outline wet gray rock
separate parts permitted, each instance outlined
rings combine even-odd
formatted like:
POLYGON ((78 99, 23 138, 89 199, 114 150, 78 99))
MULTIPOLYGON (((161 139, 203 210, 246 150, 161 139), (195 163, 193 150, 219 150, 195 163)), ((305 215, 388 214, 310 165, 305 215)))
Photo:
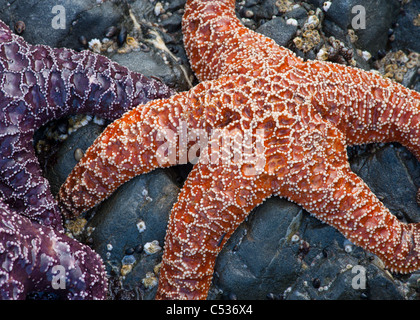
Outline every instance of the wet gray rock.
POLYGON ((407 87, 411 89, 419 91, 417 88, 419 83, 420 83, 420 65, 418 66, 407 70, 406 74, 405 74, 402 82, 400 83, 407 87))
POLYGON ((284 17, 286 20, 292 18, 297 20, 298 24, 299 27, 302 28, 308 17, 308 13, 302 6, 298 6, 300 7, 295 8, 288 12, 284 14, 284 17))
POLYGON ((258 20, 264 19, 267 20, 271 20, 274 15, 278 14, 278 9, 276 6, 276 0, 268 0, 264 1, 260 1, 258 6, 255 6, 253 10, 254 14, 254 18, 258 20))
MULTIPOLYGON (((120 280, 126 289, 141 293, 141 297, 147 299, 153 299, 157 287, 146 289, 141 284, 147 272, 153 272, 153 268, 161 261, 162 250, 154 254, 147 254, 143 249, 144 245, 155 240, 163 247, 166 227, 171 209, 177 198, 180 189, 176 181, 176 175, 172 169, 162 170, 157 169, 147 174, 138 176, 121 186, 107 199, 96 207, 84 214, 88 221, 83 233, 78 236, 81 241, 89 243, 95 251, 100 253, 109 274, 120 280), (121 274, 126 255, 132 255, 132 271, 121 274), (141 230, 140 222, 145 225, 144 231, 141 230)), ((103 130, 103 126, 90 122, 73 133, 62 143, 55 155, 49 158, 45 175, 51 184, 53 192, 57 193, 59 188, 77 162, 74 155, 76 149, 86 150, 103 130)))
POLYGON ((182 15, 178 13, 176 13, 162 20, 161 24, 164 28, 170 32, 180 31, 182 20, 182 15))
POLYGON ((290 25, 286 23, 286 21, 282 18, 277 17, 260 26, 256 31, 264 35, 269 37, 274 40, 278 44, 282 46, 286 46, 293 38, 297 30, 297 26, 290 25))
POLYGON ((252 212, 246 220, 235 232, 218 257, 215 269, 214 282, 217 290, 210 290, 214 298, 220 289, 224 295, 234 294, 240 299, 264 299, 270 290, 282 293, 289 285, 295 281, 301 268, 301 263, 296 257, 299 250, 299 244, 291 241, 291 237, 294 231, 290 226, 294 223, 299 224, 302 210, 297 206, 285 200, 275 197, 268 200, 252 212))
POLYGON ((183 9, 185 5, 186 1, 187 0, 171 0, 169 4, 167 9, 171 12, 174 12, 180 9, 183 9))
POLYGON ((52 194, 57 194, 60 187, 73 168, 78 162, 75 157, 76 150, 79 149, 84 153, 97 137, 103 130, 105 127, 92 122, 87 125, 80 128, 74 133, 69 135, 67 139, 62 143, 56 153, 51 157, 49 157, 46 165, 46 169, 44 173, 45 177, 49 180, 51 187, 52 194))
POLYGON ((114 27, 118 30, 116 35, 111 38, 115 41, 121 28, 125 28, 129 36, 140 32, 139 39, 141 47, 133 51, 121 52, 114 50, 110 52, 100 52, 103 54, 134 71, 139 72, 149 77, 153 76, 160 79, 171 87, 178 91, 183 91, 189 88, 188 80, 192 75, 182 64, 182 60, 171 54, 169 48, 161 49, 173 39, 154 24, 159 19, 153 12, 154 4, 144 0, 139 0, 131 3, 131 8, 142 29, 138 31, 133 30, 133 22, 129 15, 127 4, 114 1, 99 2, 95 0, 83 0, 73 1, 67 0, 60 2, 60 13, 64 13, 66 19, 61 21, 64 25, 64 29, 54 29, 54 17, 58 15, 57 11, 52 12, 55 4, 45 0, 37 1, 33 0, 24 2, 16 1, 10 3, 0 0, 0 19, 7 23, 13 30, 15 23, 20 20, 24 21, 26 28, 22 35, 31 44, 43 44, 55 47, 66 47, 78 50, 87 49, 87 43, 93 39, 104 40, 106 31, 109 27, 114 27), (156 31, 159 36, 151 36, 149 31, 156 31), (81 37, 84 37, 86 44, 82 44, 81 37))
POLYGON ((123 20, 130 34, 137 34, 137 38, 140 43, 140 50, 136 50, 126 53, 113 52, 108 55, 111 59, 125 66, 131 70, 139 72, 150 77, 156 77, 177 91, 184 91, 190 89, 190 81, 193 77, 192 71, 187 65, 187 59, 183 48, 181 28, 182 13, 179 12, 179 8, 184 5, 180 2, 167 6, 165 3, 164 12, 170 12, 170 15, 156 15, 154 11, 157 2, 138 0, 130 3, 130 9, 136 18, 137 22, 140 26, 140 30, 135 29, 133 21, 127 15, 123 20))
MULTIPOLYGON (((356 46, 361 49, 369 51, 375 57, 378 51, 385 49, 388 42, 388 31, 392 26, 396 19, 400 8, 400 3, 396 0, 382 0, 373 2, 368 0, 346 0, 344 1, 333 1, 329 9, 325 14, 324 30, 327 35, 333 35, 342 41, 345 41, 344 35, 347 35, 347 30, 352 27, 352 22, 358 13, 358 11, 352 12, 352 8, 359 5, 365 8, 366 12, 366 23, 365 28, 359 29, 355 29, 358 39, 356 46), (342 32, 337 32, 338 28, 342 32)), ((307 1, 321 8, 325 1, 314 0, 307 1)))
MULTIPOLYGON (((132 51, 132 52, 121 54, 114 54, 110 55, 112 60, 128 68, 133 71, 139 72, 148 77, 154 77, 160 80, 177 91, 186 91, 189 87, 185 75, 182 70, 181 64, 171 58, 170 57, 164 60, 162 56, 156 53, 157 51, 150 52, 132 51)), ((188 76, 193 75, 189 70, 188 76)))
POLYGON ((392 43, 392 48, 397 49, 403 48, 407 50, 412 50, 420 53, 420 21, 416 20, 420 11, 420 1, 411 1, 403 6, 402 10, 398 16, 394 29, 394 33, 395 39, 392 43))
POLYGON ((148 272, 153 273, 154 268, 161 262, 163 249, 153 254, 147 254, 144 249, 140 250, 149 242, 157 241, 162 248, 163 246, 166 227, 171 209, 177 198, 179 190, 178 186, 172 181, 166 170, 156 170, 150 173, 136 177, 120 187, 112 195, 95 209, 94 217, 89 222, 86 228, 94 228, 90 235, 93 244, 92 246, 103 258, 108 271, 120 278, 125 288, 133 289, 141 287, 144 299, 153 299, 156 291, 157 287, 145 288, 142 282, 148 272), (124 271, 120 268, 128 268, 123 264, 129 264, 123 260, 128 255, 132 255, 132 270, 124 271), (139 223, 144 223, 144 231, 139 230, 139 223))
POLYGON ((379 146, 371 153, 369 152, 352 160, 352 170, 360 176, 364 180, 379 199, 384 203, 387 208, 405 222, 420 222, 420 208, 416 201, 416 192, 420 185, 420 165, 413 155, 405 148, 397 144, 388 144, 383 147, 379 146))
POLYGON ((63 0, 58 3, 45 0, 37 1, 33 0, 25 1, 2 1, 0 3, 0 19, 7 23, 13 30, 16 21, 24 21, 26 28, 22 35, 30 44, 43 44, 55 47, 66 47, 77 49, 80 45, 78 41, 79 36, 83 35, 89 39, 96 38, 103 39, 103 31, 108 27, 119 23, 123 14, 123 7, 117 5, 110 1, 99 3, 95 0, 63 0), (54 27, 53 23, 56 16, 62 14, 65 16, 65 20, 61 20, 59 24, 64 26, 64 29, 54 27))
MULTIPOLYGON (((417 80, 417 82, 415 86, 414 86, 413 90, 417 90, 415 91, 420 92, 420 78, 418 82, 417 80)), ((419 75, 418 77, 419 79, 420 77, 419 75)))
POLYGON ((284 299, 291 300, 368 300, 397 300, 405 298, 404 288, 386 272, 373 265, 360 264, 359 261, 350 255, 343 253, 338 253, 334 259, 324 259, 317 264, 306 271, 302 275, 284 294, 284 299))
POLYGON ((245 4, 246 5, 244 6, 249 8, 259 4, 261 2, 258 0, 246 0, 245 4))

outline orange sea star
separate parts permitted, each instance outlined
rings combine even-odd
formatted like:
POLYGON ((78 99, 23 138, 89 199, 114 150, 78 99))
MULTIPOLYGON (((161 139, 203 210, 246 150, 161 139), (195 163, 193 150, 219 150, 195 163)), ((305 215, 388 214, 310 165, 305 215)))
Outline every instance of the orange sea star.
MULTIPOLYGON (((138 107, 110 125, 87 152, 60 190, 59 199, 65 209, 76 216, 106 198, 120 185, 134 176, 161 167, 173 165, 185 159, 185 150, 179 149, 174 162, 164 139, 158 137, 163 132, 179 133, 183 127, 188 134, 186 151, 196 150, 196 131, 202 130, 210 136, 207 147, 201 148, 200 159, 189 175, 172 210, 166 236, 157 299, 205 299, 211 281, 216 257, 233 232, 253 208, 272 195, 279 195, 297 203, 321 220, 335 227, 353 242, 380 257, 388 268, 402 272, 409 272, 420 268, 420 234, 418 224, 403 224, 382 204, 363 181, 350 170, 345 146, 378 141, 398 141, 420 158, 420 94, 373 73, 332 63, 315 61, 305 62, 270 39, 245 28, 235 16, 233 0, 188 0, 185 10, 183 28, 185 46, 195 73, 202 82, 191 90, 164 100, 157 100, 138 107), (222 145, 229 138, 231 143, 222 145)), ((168 137, 174 143, 179 137, 168 137)))

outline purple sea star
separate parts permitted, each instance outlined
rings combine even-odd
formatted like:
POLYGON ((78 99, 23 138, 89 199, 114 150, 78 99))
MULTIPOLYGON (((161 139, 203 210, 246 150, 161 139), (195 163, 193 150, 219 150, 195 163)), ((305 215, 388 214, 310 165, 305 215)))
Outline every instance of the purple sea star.
POLYGON ((106 289, 107 284, 104 266, 100 257, 93 250, 60 232, 32 221, 10 209, 4 202, 0 199, 0 300, 11 299, 24 299, 31 291, 53 292, 62 298, 73 299, 105 299, 106 289), (60 275, 65 277, 60 279, 60 275))
POLYGON ((137 105, 142 104, 152 99, 169 97, 174 92, 161 82, 131 71, 103 56, 87 51, 77 52, 64 48, 54 49, 46 46, 29 44, 21 37, 12 33, 5 23, 0 21, 0 196, 11 208, 35 221, 45 225, 49 225, 58 230, 62 229, 61 215, 55 199, 51 194, 48 181, 43 177, 32 143, 34 132, 48 121, 69 115, 82 113, 96 115, 112 120, 118 118, 126 111, 137 105))
POLYGON ((64 48, 54 49, 46 46, 29 44, 15 34, 0 20, 0 299, 25 299, 28 293, 36 291, 53 292, 63 298, 74 299, 105 299, 107 282, 104 267, 101 259, 92 249, 63 234, 61 214, 56 201, 50 192, 49 183, 43 176, 33 146, 33 135, 36 130, 49 121, 72 114, 91 114, 114 120, 133 107, 156 98, 167 98, 175 92, 159 81, 147 78, 115 63, 105 57, 88 51, 78 52, 64 48), (57 272, 64 272, 65 289, 54 289, 54 277, 57 266, 57 272))

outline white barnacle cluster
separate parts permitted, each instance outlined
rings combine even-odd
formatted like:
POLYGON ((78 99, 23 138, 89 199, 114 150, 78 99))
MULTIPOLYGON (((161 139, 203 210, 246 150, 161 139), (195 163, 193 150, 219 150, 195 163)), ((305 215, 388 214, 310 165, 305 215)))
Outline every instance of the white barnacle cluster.
POLYGON ((121 267, 120 272, 123 277, 124 277, 132 271, 133 267, 136 262, 136 259, 133 254, 132 256, 130 253, 130 255, 126 255, 122 258, 121 263, 121 267))
POLYGON ((329 10, 332 4, 332 2, 330 1, 325 1, 323 4, 323 5, 322 9, 326 12, 329 10))
POLYGON ((147 272, 145 276, 146 277, 142 279, 142 283, 145 287, 147 289, 155 287, 158 283, 158 280, 156 276, 153 272, 147 272))
POLYGON ((153 240, 153 241, 145 243, 143 249, 144 247, 144 252, 149 255, 155 254, 156 253, 162 250, 162 248, 159 244, 158 240, 153 240))
POLYGON ((101 41, 99 39, 95 38, 93 39, 92 39, 88 42, 88 46, 90 50, 91 50, 95 53, 101 53, 102 45, 101 41))
POLYGON ((293 18, 290 18, 286 20, 286 24, 294 26, 298 26, 298 22, 297 20, 293 18))
POLYGON ((137 229, 139 232, 140 233, 144 232, 146 229, 146 224, 144 220, 140 219, 139 219, 136 224, 137 229))

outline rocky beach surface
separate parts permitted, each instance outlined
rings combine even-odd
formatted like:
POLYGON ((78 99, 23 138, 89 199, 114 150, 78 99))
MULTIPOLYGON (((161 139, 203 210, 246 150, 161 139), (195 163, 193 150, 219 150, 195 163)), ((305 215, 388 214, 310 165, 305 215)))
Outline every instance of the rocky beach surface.
MULTIPOLYGON (((375 256, 353 245, 334 229, 314 218, 300 207, 284 199, 273 197, 253 211, 228 242, 218 258, 209 299, 418 299, 420 290, 420 272, 405 275, 389 273, 375 256)), ((244 25, 273 39, 305 59, 327 60, 376 71, 420 92, 420 1, 379 0, 375 2, 363 0, 328 1, 248 0, 236 2, 237 13, 244 25), (360 20, 361 11, 354 8, 359 6, 365 9, 365 20, 360 20)), ((187 90, 196 83, 183 48, 181 22, 185 0, 164 1, 138 0, 128 1, 62 0, 55 12, 50 1, 0 1, 0 18, 30 43, 99 52, 134 71, 159 79, 177 91, 187 90), (64 9, 65 19, 55 20, 56 26, 64 25, 64 29, 53 27, 52 20, 61 14, 59 9, 64 9)), ((168 216, 191 166, 187 164, 167 169, 161 169, 139 176, 120 187, 112 196, 77 220, 67 222, 68 232, 100 254, 109 275, 109 299, 154 299, 168 216)), ((399 144, 373 144, 348 148, 348 154, 353 171, 361 177, 378 197, 402 222, 420 222, 420 207, 415 198, 420 184, 420 164, 411 153, 399 144)), ((36 145, 40 161, 55 193, 85 151, 106 126, 105 120, 77 115, 45 126, 36 135, 36 145)))

